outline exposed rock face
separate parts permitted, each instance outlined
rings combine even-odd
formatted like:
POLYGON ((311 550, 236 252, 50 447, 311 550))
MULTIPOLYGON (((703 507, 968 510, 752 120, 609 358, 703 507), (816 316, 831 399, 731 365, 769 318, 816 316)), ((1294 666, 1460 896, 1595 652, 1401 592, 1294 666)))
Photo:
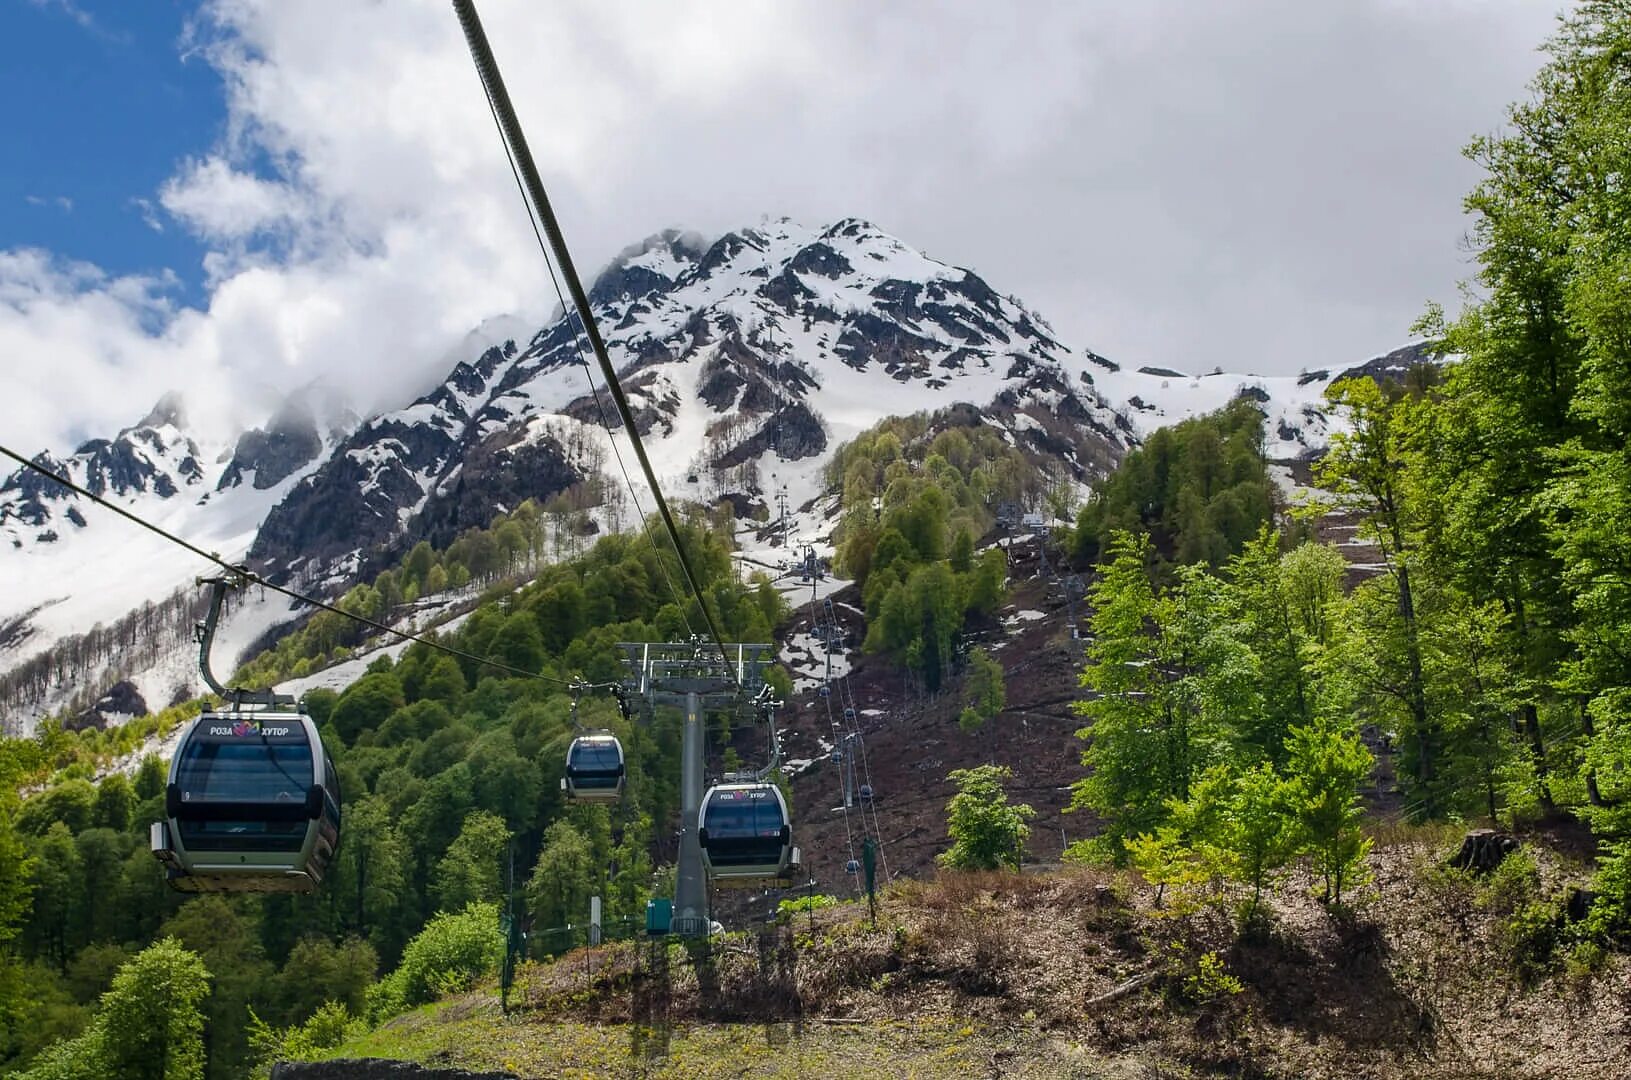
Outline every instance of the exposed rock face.
POLYGON ((88 728, 105 729, 113 717, 130 718, 144 716, 149 712, 148 706, 136 686, 128 681, 120 681, 112 686, 95 704, 64 725, 71 730, 80 730, 88 728))
POLYGON ((514 341, 487 349, 474 363, 458 363, 444 382, 403 410, 379 416, 356 429, 321 467, 301 481, 268 515, 249 553, 252 564, 279 579, 298 573, 322 579, 338 566, 348 575, 375 563, 382 554, 422 538, 444 546, 463 528, 486 526, 498 511, 512 509, 527 498, 544 499, 578 482, 582 474, 570 466, 552 435, 533 431, 504 402, 515 391, 513 362, 518 354, 514 341))
MULTIPOLYGON (((142 421, 112 437, 87 440, 64 460, 43 452, 33 459, 38 465, 68 478, 95 495, 130 499, 147 493, 164 500, 204 485, 203 455, 197 443, 182 430, 186 419, 178 395, 167 394, 142 421)), ((31 542, 51 545, 71 530, 83 528, 87 521, 78 506, 82 499, 50 479, 31 470, 19 469, 0 482, 0 536, 17 549, 31 542)))
POLYGON ((253 429, 244 433, 239 439, 232 459, 217 485, 217 491, 242 483, 245 474, 251 474, 253 487, 262 491, 273 487, 312 461, 321 453, 323 446, 316 419, 305 408, 296 407, 283 410, 263 429, 253 429))
POLYGON ((547 436, 528 441, 523 429, 509 429, 493 434, 465 454, 461 470, 432 493, 415 524, 414 534, 437 547, 446 547, 466 528, 486 528, 498 513, 510 511, 529 498, 541 502, 579 482, 581 475, 570 465, 557 440, 547 436))
POLYGON ((1381 381, 1399 382, 1414 368, 1424 365, 1437 365, 1442 359, 1429 343, 1417 343, 1403 347, 1341 372, 1332 382, 1351 378, 1368 377, 1381 381))

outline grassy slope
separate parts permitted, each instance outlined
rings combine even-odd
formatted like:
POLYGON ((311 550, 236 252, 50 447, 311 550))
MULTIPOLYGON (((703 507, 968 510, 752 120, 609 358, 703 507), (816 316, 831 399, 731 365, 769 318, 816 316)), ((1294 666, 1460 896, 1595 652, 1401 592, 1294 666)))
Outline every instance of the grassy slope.
MULTIPOLYGON (((1071 870, 1049 875, 959 875, 898 888, 885 902, 875 931, 853 904, 830 909, 770 937, 728 936, 700 961, 671 945, 667 979, 649 974, 650 950, 617 944, 523 968, 516 992, 522 1007, 505 1018, 489 992, 457 998, 398 1019, 334 1053, 510 1070, 521 1076, 1038 1076, 1133 1077, 1223 1075, 1297 1078, 1554 1077, 1587 1080, 1631 1075, 1625 1001, 1631 1000, 1631 962, 1613 955, 1595 976, 1569 975, 1556 968, 1527 984, 1510 974, 1489 897, 1464 877, 1434 870, 1453 836, 1437 832, 1395 838, 1376 857, 1377 882, 1355 923, 1338 927, 1305 893, 1307 882, 1294 877, 1276 903, 1273 932, 1244 943, 1214 906, 1177 917, 1151 909, 1148 893, 1100 871, 1071 870), (1201 954, 1215 951, 1244 986, 1238 994, 1210 991, 1192 982, 1201 954), (1143 972, 1154 978, 1123 996, 1095 1001, 1143 972)), ((1544 889, 1553 895, 1576 873, 1563 859, 1543 854, 1544 889)))

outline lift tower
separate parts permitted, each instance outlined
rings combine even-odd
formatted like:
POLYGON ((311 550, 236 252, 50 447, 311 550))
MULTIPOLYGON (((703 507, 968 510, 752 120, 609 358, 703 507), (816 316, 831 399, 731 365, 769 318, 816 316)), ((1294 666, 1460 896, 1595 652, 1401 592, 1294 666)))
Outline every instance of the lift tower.
POLYGON ((626 664, 625 691, 645 698, 649 705, 673 705, 685 708, 681 761, 681 829, 672 933, 685 937, 706 936, 709 926, 708 891, 698 834, 699 818, 704 787, 705 741, 703 718, 706 709, 732 708, 742 695, 755 695, 764 685, 763 670, 775 661, 772 644, 726 644, 723 648, 693 640, 685 643, 619 643, 626 664))

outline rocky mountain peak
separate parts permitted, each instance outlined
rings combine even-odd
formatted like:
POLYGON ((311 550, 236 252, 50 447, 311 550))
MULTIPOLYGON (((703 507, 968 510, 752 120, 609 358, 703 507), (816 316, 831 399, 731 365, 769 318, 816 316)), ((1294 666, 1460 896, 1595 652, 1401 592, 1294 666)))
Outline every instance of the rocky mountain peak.
POLYGON ((178 391, 170 391, 163 395, 148 414, 134 427, 139 428, 156 428, 166 426, 182 429, 186 428, 186 415, 183 395, 178 391))

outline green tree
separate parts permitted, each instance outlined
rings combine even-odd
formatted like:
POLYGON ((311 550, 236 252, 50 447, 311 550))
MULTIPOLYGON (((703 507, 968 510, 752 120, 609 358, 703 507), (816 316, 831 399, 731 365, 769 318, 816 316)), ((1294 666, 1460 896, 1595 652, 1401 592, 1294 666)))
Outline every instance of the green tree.
POLYGON ((145 950, 118 972, 109 991, 103 995, 98 1015, 84 1033, 47 1051, 19 1080, 98 1080, 114 1076, 124 1080, 203 1080, 205 1061, 201 1004, 208 994, 210 975, 202 961, 172 938, 165 938, 145 950))
POLYGON ((136 799, 135 793, 128 779, 122 773, 113 773, 102 780, 97 787, 97 798, 93 819, 95 825, 121 832, 130 828, 136 799))
POLYGON ((1443 775, 1446 751, 1442 721, 1430 708, 1422 652, 1417 583, 1421 566, 1417 551, 1419 527, 1406 467, 1412 431, 1420 421, 1422 405, 1405 398, 1388 396, 1373 380, 1353 379, 1336 382, 1326 394, 1349 422, 1350 430, 1333 433, 1328 454, 1316 465, 1316 483, 1336 496, 1338 507, 1361 518, 1363 535, 1378 545, 1388 568, 1385 575, 1361 587, 1375 602, 1361 608, 1369 622, 1361 659, 1372 675, 1369 681, 1398 706, 1407 794, 1418 817, 1440 817, 1448 808, 1453 794, 1443 775))
POLYGON ((503 955, 504 942, 496 906, 477 904, 457 913, 439 913, 408 943, 398 968, 368 991, 368 1013, 376 1022, 412 1006, 431 1001, 441 994, 460 991, 470 986, 474 981, 496 970, 503 955))
POLYGON ((471 903, 496 903, 503 895, 501 876, 504 855, 511 835, 502 818, 478 809, 466 818, 459 834, 433 871, 432 894, 437 909, 443 911, 460 911, 471 903))
POLYGON ((947 805, 948 818, 947 827, 953 846, 936 858, 939 864, 951 869, 970 870, 1019 869, 1025 854, 1025 847, 1030 831, 1026 821, 1035 815, 1033 809, 1027 804, 1010 805, 1003 784, 1013 776, 1006 766, 983 765, 972 769, 955 770, 947 777, 958 789, 947 805))
POLYGON ((1003 667, 985 649, 972 649, 968 656, 968 667, 964 682, 964 707, 959 717, 959 727, 966 732, 974 731, 999 714, 1006 703, 1003 667))
POLYGON ((399 914, 408 884, 409 848, 393 821, 389 806, 379 796, 370 796, 351 802, 345 810, 345 841, 338 850, 331 885, 341 914, 340 925, 368 937, 378 951, 394 957, 406 940, 399 914))
POLYGON ((518 611, 505 620, 493 638, 490 646, 492 659, 523 671, 534 672, 541 670, 546 654, 537 623, 530 613, 518 611))
POLYGON ((1299 827, 1293 808, 1296 790, 1293 782, 1281 778, 1270 763, 1264 762, 1234 778, 1233 789, 1224 805, 1216 846, 1226 853, 1230 876, 1252 888, 1253 894, 1242 919, 1249 926, 1257 921, 1261 897, 1273 874, 1298 854, 1299 827))
POLYGON ((360 1015, 365 1008, 367 991, 377 975, 378 955, 370 944, 357 938, 348 938, 338 944, 322 937, 309 936, 297 942, 276 979, 274 996, 278 1004, 278 1013, 286 1024, 299 1023, 312 1015, 327 1002, 338 1002, 354 1015, 360 1015))
POLYGON ((957 573, 968 573, 973 565, 974 549, 973 539, 967 528, 959 528, 953 537, 949 559, 951 567, 957 573))
POLYGON ((394 673, 376 672, 364 675, 344 692, 336 702, 329 721, 347 744, 354 743, 363 732, 378 728, 396 710, 402 708, 406 701, 400 681, 394 673))
POLYGON ((27 889, 33 900, 33 916, 26 925, 22 937, 24 947, 32 955, 50 960, 59 971, 66 969, 74 915, 80 893, 81 871, 79 853, 68 826, 56 821, 42 837, 30 846, 30 856, 26 863, 31 869, 27 889))
POLYGON ((1357 795, 1358 785, 1368 777, 1375 761, 1358 737, 1338 724, 1327 722, 1292 729, 1288 743, 1288 773, 1292 790, 1289 797, 1301 829, 1302 841, 1324 883, 1322 900, 1340 906, 1345 888, 1351 889, 1365 880, 1365 861, 1372 843, 1360 830, 1364 812, 1357 795))
POLYGON ((249 1005, 263 1000, 276 970, 267 959, 254 919, 239 912, 221 895, 204 895, 190 901, 160 928, 162 937, 174 939, 199 958, 213 974, 214 987, 204 1003, 210 1032, 207 1072, 212 1079, 230 1080, 239 1074, 250 1056, 245 1027, 249 1005))
POLYGON ((1228 563, 1232 594, 1238 604, 1240 636, 1258 661, 1262 702, 1260 710, 1241 718, 1241 734, 1253 754, 1280 764, 1284 759, 1283 745, 1290 728, 1313 720, 1317 694, 1313 661, 1317 642, 1308 634, 1306 617, 1300 615, 1285 561, 1278 551, 1278 536, 1267 526, 1228 563))
POLYGON ((587 839, 566 820, 558 820, 545 831, 544 844, 526 888, 527 903, 538 928, 554 928, 587 921, 588 901, 597 878, 591 847, 587 839))
POLYGON ((1089 743, 1082 756, 1089 773, 1074 785, 1072 808, 1090 808, 1106 820, 1103 834, 1087 843, 1100 854, 1121 860, 1125 838, 1155 830, 1167 816, 1169 800, 1186 801, 1192 777, 1210 766, 1236 757, 1239 721, 1260 710, 1259 669, 1254 656, 1240 640, 1231 603, 1221 583, 1202 568, 1182 567, 1178 586, 1157 593, 1149 575, 1150 543, 1146 536, 1119 532, 1111 538, 1107 563, 1088 595, 1095 611, 1081 684, 1095 695, 1074 706, 1092 722, 1076 734, 1089 743))

